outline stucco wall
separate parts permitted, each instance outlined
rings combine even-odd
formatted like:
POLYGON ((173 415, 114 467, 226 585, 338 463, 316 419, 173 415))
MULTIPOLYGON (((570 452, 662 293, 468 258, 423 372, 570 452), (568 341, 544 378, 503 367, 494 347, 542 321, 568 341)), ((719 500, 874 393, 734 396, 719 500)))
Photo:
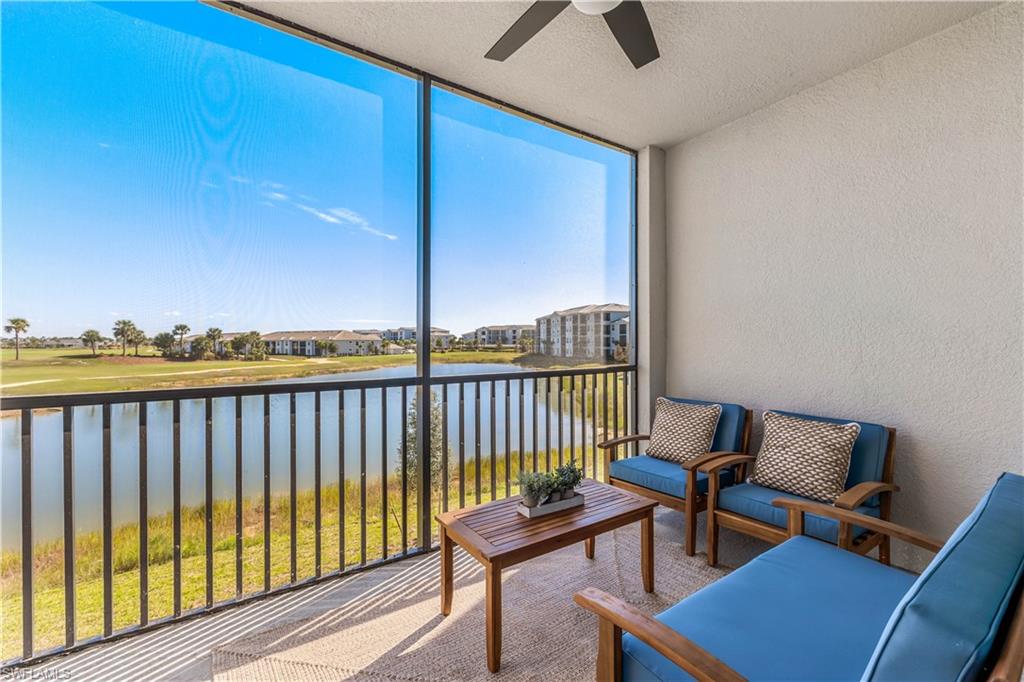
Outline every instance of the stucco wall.
MULTIPOLYGON (((1002 470, 1022 470, 1022 98, 1022 5, 1007 3, 667 151, 667 391, 672 394, 743 402, 758 412, 771 407, 880 422, 898 429, 895 520, 945 538, 1002 470)), ((919 563, 920 557, 903 554, 904 562, 919 563)))

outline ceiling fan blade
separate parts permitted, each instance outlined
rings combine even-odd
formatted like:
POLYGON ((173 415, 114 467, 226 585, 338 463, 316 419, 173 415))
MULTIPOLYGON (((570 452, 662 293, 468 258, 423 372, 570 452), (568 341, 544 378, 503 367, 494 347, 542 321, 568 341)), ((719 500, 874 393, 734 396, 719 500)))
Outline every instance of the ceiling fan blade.
POLYGON ((636 69, 641 67, 657 59, 660 55, 650 23, 641 2, 633 0, 626 0, 613 9, 603 14, 607 24, 621 47, 636 69))
POLYGON ((538 0, 511 26, 485 55, 486 58, 498 61, 504 61, 521 47, 548 24, 570 4, 569 0, 538 0))

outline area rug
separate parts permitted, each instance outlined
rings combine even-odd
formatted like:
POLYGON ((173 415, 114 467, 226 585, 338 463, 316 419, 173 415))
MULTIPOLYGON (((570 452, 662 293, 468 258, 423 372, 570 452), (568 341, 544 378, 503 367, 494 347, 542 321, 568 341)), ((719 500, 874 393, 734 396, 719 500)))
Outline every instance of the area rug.
MULTIPOLYGON (((682 550, 682 514, 659 509, 655 525, 655 593, 645 594, 641 584, 639 523, 598 537, 595 561, 585 559, 582 543, 518 565, 503 572, 503 636, 501 672, 491 676, 486 667, 484 633, 484 580, 478 563, 460 550, 456 551, 454 600, 451 616, 441 617, 439 609, 438 554, 407 562, 411 565, 384 584, 375 584, 335 609, 306 620, 284 624, 226 644, 213 652, 213 677, 218 680, 286 680, 457 681, 483 679, 560 681, 593 679, 596 654, 597 618, 572 602, 573 593, 587 586, 600 588, 653 615, 728 573, 728 567, 708 568, 703 553, 687 558, 682 550)), ((736 566, 764 548, 731 535, 726 561, 736 566)))

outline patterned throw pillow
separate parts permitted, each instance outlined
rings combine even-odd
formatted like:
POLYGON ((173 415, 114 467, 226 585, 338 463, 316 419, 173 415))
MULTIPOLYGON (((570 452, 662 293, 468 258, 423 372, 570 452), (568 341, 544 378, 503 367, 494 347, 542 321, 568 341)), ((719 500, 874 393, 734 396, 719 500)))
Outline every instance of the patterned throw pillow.
POLYGON ((758 485, 790 493, 821 502, 831 503, 844 492, 853 446, 860 432, 860 425, 856 423, 836 424, 784 415, 769 411, 764 413, 764 438, 749 481, 758 485))
POLYGON ((716 404, 710 405, 681 403, 659 397, 656 402, 655 416, 647 454, 660 459, 682 463, 700 455, 709 452, 722 410, 721 405, 716 404))

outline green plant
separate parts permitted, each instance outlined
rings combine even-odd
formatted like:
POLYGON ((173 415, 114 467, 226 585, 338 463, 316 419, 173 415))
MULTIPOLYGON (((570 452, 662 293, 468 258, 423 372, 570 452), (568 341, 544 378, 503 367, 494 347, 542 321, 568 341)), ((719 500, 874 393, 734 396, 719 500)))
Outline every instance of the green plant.
POLYGON ((583 470, 572 463, 567 463, 558 467, 553 475, 557 481, 557 490, 572 490, 578 486, 583 479, 583 470))
POLYGON ((524 499, 535 501, 533 506, 552 492, 552 478, 551 474, 539 472, 528 472, 524 471, 519 473, 518 480, 520 488, 520 492, 524 499))

